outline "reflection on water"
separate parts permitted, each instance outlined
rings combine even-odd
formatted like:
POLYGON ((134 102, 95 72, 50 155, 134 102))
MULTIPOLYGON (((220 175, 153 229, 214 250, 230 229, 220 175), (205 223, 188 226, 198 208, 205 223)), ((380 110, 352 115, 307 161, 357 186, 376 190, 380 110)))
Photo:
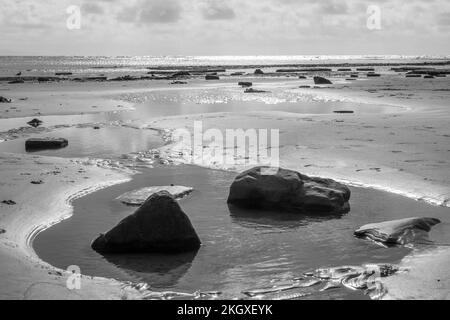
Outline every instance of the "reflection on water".
MULTIPOLYGON (((112 155, 128 154, 132 152, 145 151, 162 146, 162 142, 156 131, 150 130, 140 130, 124 127, 104 127, 97 130, 91 127, 81 128, 71 127, 50 132, 29 136, 33 138, 51 137, 58 138, 64 138, 68 140, 69 144, 66 148, 53 150, 40 150, 32 153, 39 155, 65 157, 108 157, 112 155)), ((26 138, 7 141, 0 143, 0 152, 21 153, 28 153, 25 149, 25 144, 26 138)))
POLYGON ((198 252, 192 252, 188 253, 171 255, 154 254, 106 255, 104 256, 106 260, 119 268, 135 277, 135 276, 146 278, 148 283, 150 283, 153 288, 163 288, 172 287, 176 285, 178 281, 182 278, 189 269, 197 253, 198 252))
MULTIPOLYGON (((96 192, 74 202, 74 216, 40 234, 34 242, 34 247, 38 255, 46 261, 58 267, 65 268, 71 265, 78 265, 84 274, 114 278, 126 281, 142 281, 161 290, 172 290, 180 292, 211 291, 223 291, 221 298, 243 297, 242 292, 295 278, 307 271, 328 267, 348 265, 360 266, 366 263, 396 263, 410 251, 406 248, 383 248, 371 242, 357 239, 353 235, 354 230, 367 223, 423 215, 440 218, 444 221, 450 212, 448 208, 432 207, 422 203, 383 192, 356 188, 352 188, 351 212, 345 215, 326 218, 321 218, 279 214, 273 217, 263 214, 238 212, 229 208, 226 201, 231 183, 235 177, 234 173, 209 170, 190 166, 148 168, 128 183, 96 192), (113 256, 103 257, 90 248, 90 243, 99 233, 107 231, 135 210, 122 204, 115 199, 123 193, 144 187, 170 184, 191 186, 196 189, 191 195, 180 201, 181 206, 191 220, 202 242, 202 246, 196 254, 183 256, 165 257, 154 255, 113 256)), ((312 287, 312 298, 353 298, 360 295, 343 288, 322 292, 312 287)))
POLYGON ((228 204, 229 211, 234 223, 236 223, 244 227, 266 229, 272 230, 279 229, 290 229, 308 225, 308 224, 335 219, 340 219, 345 213, 333 213, 327 214, 315 213, 311 214, 303 213, 282 212, 270 210, 244 209, 231 204, 228 204))

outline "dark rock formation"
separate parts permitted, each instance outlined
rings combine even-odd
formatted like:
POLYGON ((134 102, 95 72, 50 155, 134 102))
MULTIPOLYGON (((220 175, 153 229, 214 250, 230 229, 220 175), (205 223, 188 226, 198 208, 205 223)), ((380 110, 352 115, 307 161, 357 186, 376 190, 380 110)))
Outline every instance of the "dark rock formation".
POLYGON ((418 239, 423 239, 431 229, 431 227, 441 222, 440 220, 433 218, 408 218, 399 220, 370 224, 364 226, 355 231, 355 236, 369 239, 388 244, 405 244, 418 239))
POLYGON ((256 75, 262 75, 265 73, 260 69, 256 69, 254 73, 256 75))
POLYGON ((228 203, 240 207, 248 208, 279 209, 302 213, 326 213, 337 214, 344 213, 349 211, 349 201, 351 193, 347 187, 333 180, 306 176, 294 171, 283 169, 264 167, 257 167, 240 174, 231 185, 228 203))
POLYGON ((353 70, 350 68, 340 68, 336 71, 341 72, 348 72, 353 70))
POLYGON ((368 72, 367 77, 379 77, 382 75, 375 73, 369 73, 368 72))
POLYGON ((105 234, 100 235, 92 244, 92 248, 96 251, 103 254, 130 253, 176 253, 194 251, 199 249, 201 243, 189 219, 171 195, 166 190, 150 196, 137 211, 123 220, 115 227, 105 234))
POLYGON ((25 147, 27 151, 37 150, 48 149, 56 149, 63 148, 67 146, 68 146, 68 142, 66 139, 60 138, 32 138, 27 140, 26 139, 25 147))
POLYGON ((254 84, 251 82, 244 82, 242 81, 238 83, 239 86, 244 87, 250 87, 254 84))
POLYGON ((307 77, 305 76, 300 75, 298 78, 301 79, 307 79, 307 77))
POLYGON ((317 76, 315 76, 314 79, 314 83, 317 85, 327 84, 331 84, 333 83, 329 80, 325 78, 317 76))
POLYGON ((70 72, 55 72, 55 75, 58 76, 66 76, 71 75, 74 73, 70 72))
POLYGON ((8 99, 4 97, 0 96, 0 103, 11 103, 11 99, 8 99))
POLYGON ((334 113, 339 114, 353 114, 354 112, 355 111, 347 110, 336 110, 338 111, 333 111, 334 113))
POLYGON ((12 200, 4 200, 3 199, 2 204, 11 205, 16 205, 16 202, 12 200))
POLYGON ((206 75, 205 78, 205 80, 220 80, 220 77, 216 75, 206 75))
POLYGON ((43 122, 40 120, 35 118, 31 120, 32 121, 27 122, 27 124, 35 128, 40 127, 38 126, 42 125, 43 122))

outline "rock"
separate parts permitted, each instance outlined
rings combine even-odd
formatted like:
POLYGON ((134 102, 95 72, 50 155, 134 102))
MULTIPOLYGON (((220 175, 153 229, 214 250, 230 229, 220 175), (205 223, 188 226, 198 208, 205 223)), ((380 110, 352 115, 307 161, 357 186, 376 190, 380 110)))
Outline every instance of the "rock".
POLYGON ((246 93, 265 93, 268 91, 253 89, 254 88, 249 88, 244 91, 246 93))
POLYGON ((45 183, 41 180, 37 180, 35 181, 31 181, 31 184, 38 185, 45 183))
POLYGON ((63 148, 68 146, 68 142, 66 139, 62 138, 32 138, 27 140, 26 139, 25 147, 27 151, 31 150, 54 149, 63 148))
POLYGON ((189 77, 192 75, 187 71, 181 71, 177 72, 171 75, 171 78, 182 78, 189 77))
POLYGON ((356 237, 367 238, 379 242, 387 244, 400 244, 402 245, 413 241, 418 238, 422 237, 431 230, 431 227, 441 222, 440 220, 433 218, 409 218, 405 219, 384 222, 365 225, 354 232, 356 237))
POLYGON ((244 82, 242 81, 238 83, 239 86, 244 87, 250 87, 254 84, 251 82, 244 82))
POLYGON ((423 76, 419 74, 408 74, 407 73, 406 78, 420 78, 423 76))
POLYGON ((11 103, 11 99, 8 99, 4 97, 0 96, 0 103, 11 103))
POLYGON ((170 83, 173 85, 178 85, 176 84, 183 85, 188 83, 184 81, 183 81, 174 81, 170 83))
POLYGON ((141 207, 133 214, 124 219, 115 227, 105 234, 103 234, 93 241, 92 248, 96 251, 103 254, 136 253, 177 253, 195 251, 199 249, 201 244, 200 240, 189 219, 171 195, 166 190, 150 196, 141 207))
POLYGON ((426 75, 425 74, 424 79, 434 79, 435 77, 431 75, 426 75))
POLYGON ((368 72, 367 77, 379 77, 382 75, 375 73, 369 73, 368 72))
POLYGON ((307 77, 305 76, 300 76, 297 78, 302 79, 307 79, 307 77))
POLYGON ((265 73, 260 69, 256 69, 254 72, 255 75, 262 75, 265 73))
POLYGON ((142 205, 145 201, 147 199, 154 194, 165 191, 172 195, 176 199, 180 199, 191 193, 194 189, 189 187, 179 186, 158 186, 154 187, 150 187, 132 191, 124 194, 116 198, 123 203, 129 205, 142 205))
POLYGON ((21 84, 25 83, 25 81, 21 79, 16 79, 18 80, 13 80, 7 83, 10 84, 21 84))
POLYGON ((299 86, 299 88, 305 88, 303 89, 311 88, 311 86, 307 85, 301 85, 303 86, 299 86))
POLYGON ((339 114, 353 114, 354 112, 355 111, 347 110, 336 110, 338 111, 333 111, 334 113, 339 114))
POLYGON ((350 72, 353 70, 350 68, 340 68, 336 71, 341 72, 350 72))
POLYGON ((35 128, 40 127, 38 126, 42 125, 43 122, 40 120, 35 118, 31 120, 32 121, 27 122, 27 124, 35 128))
POLYGON ((316 85, 327 84, 331 84, 333 83, 329 80, 325 78, 317 76, 314 77, 314 82, 316 85))
POLYGON ((3 200, 2 203, 8 205, 16 205, 16 202, 12 200, 3 200))
POLYGON ((230 76, 240 76, 244 75, 244 72, 233 72, 235 73, 231 73, 230 76))
POLYGON ((205 78, 205 80, 220 80, 220 77, 215 75, 206 75, 205 78))
POLYGON ((6 233, 6 230, 1 228, 0 229, 0 234, 2 234, 6 233))
POLYGON ((66 76, 71 75, 74 73, 70 72, 55 72, 55 75, 58 76, 66 76))
POLYGON ((283 169, 264 167, 257 167, 241 173, 231 185, 228 203, 236 206, 249 208, 278 209, 303 213, 344 213, 349 211, 349 201, 351 192, 346 186, 332 180, 306 176, 294 171, 283 169))

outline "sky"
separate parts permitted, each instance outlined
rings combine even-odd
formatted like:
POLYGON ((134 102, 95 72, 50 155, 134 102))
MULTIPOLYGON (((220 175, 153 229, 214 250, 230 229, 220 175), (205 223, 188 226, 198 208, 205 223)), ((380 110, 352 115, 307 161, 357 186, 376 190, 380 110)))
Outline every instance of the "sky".
POLYGON ((0 0, 0 55, 97 55, 112 56, 149 55, 335 55, 350 54, 450 55, 450 0, 221 0, 0 0), (79 20, 77 13, 73 8, 79 8, 79 20))

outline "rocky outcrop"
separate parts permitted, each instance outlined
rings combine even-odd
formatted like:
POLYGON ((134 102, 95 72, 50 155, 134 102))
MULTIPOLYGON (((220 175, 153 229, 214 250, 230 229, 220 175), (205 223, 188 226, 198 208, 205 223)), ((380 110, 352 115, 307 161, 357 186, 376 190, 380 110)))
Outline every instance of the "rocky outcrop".
POLYGON ((11 103, 11 100, 6 98, 2 96, 0 96, 0 103, 11 103))
POLYGON ((251 82, 246 82, 242 81, 238 83, 239 86, 244 87, 250 87, 254 84, 251 82))
POLYGON ((220 80, 220 77, 216 75, 206 75, 205 78, 205 80, 220 80))
POLYGON ((347 187, 333 180, 306 176, 294 171, 283 169, 264 167, 257 167, 240 174, 231 185, 228 203, 237 206, 247 208, 278 209, 302 213, 344 213, 349 211, 349 201, 351 193, 347 187))
POLYGON ((440 223, 440 220, 433 218, 409 218, 405 219, 384 222, 365 225, 357 230, 353 233, 358 237, 370 239, 374 241, 389 244, 400 244, 402 245, 424 237, 430 231, 432 226, 440 223))
POLYGON ((192 192, 193 188, 181 186, 155 186, 141 189, 128 192, 116 198, 123 203, 128 205, 139 206, 143 204, 149 197, 162 191, 166 191, 172 195, 176 199, 180 199, 186 196, 192 192))
POLYGON ((260 69, 256 69, 254 72, 255 75, 262 75, 265 73, 260 69))
POLYGON ((103 234, 93 241, 92 248, 96 251, 103 254, 144 253, 175 253, 188 252, 198 250, 201 244, 200 240, 189 219, 172 196, 166 190, 150 196, 141 207, 133 214, 124 219, 115 227, 105 234, 103 234))
POLYGON ((68 142, 66 139, 62 138, 32 138, 27 140, 26 139, 25 147, 27 151, 39 150, 48 149, 56 149, 63 148, 67 146, 68 146, 68 142))
POLYGON ((333 83, 329 80, 325 78, 319 76, 315 76, 314 79, 314 83, 317 85, 327 84, 331 84, 333 83))
POLYGON ((36 128, 42 125, 43 122, 40 120, 35 118, 26 123, 29 125, 35 128, 36 128))

